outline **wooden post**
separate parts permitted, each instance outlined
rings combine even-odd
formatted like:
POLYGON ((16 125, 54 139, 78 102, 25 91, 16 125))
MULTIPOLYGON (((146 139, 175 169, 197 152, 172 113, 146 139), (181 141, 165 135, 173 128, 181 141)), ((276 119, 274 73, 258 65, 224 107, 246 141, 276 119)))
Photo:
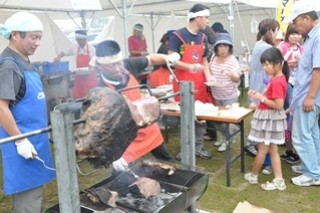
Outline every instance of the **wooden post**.
MULTIPOLYGON (((196 166, 195 143, 195 118, 194 95, 194 86, 193 82, 180 82, 181 102, 181 129, 180 131, 181 135, 180 139, 181 153, 181 160, 182 164, 187 166, 189 170, 194 171, 196 166)), ((196 204, 194 203, 187 209, 192 213, 196 213, 196 204)))
POLYGON ((195 153, 195 120, 194 97, 194 93, 193 95, 194 87, 193 82, 180 82, 181 102, 181 135, 180 139, 181 151, 181 164, 189 166, 189 170, 193 170, 196 164, 195 153))
POLYGON ((63 114, 58 111, 51 111, 50 114, 52 126, 52 130, 54 150, 55 161, 56 171, 58 190, 59 201, 60 213, 80 213, 80 203, 78 183, 76 167, 76 163, 75 146, 73 139, 73 123, 74 115, 71 113, 67 113, 63 114))

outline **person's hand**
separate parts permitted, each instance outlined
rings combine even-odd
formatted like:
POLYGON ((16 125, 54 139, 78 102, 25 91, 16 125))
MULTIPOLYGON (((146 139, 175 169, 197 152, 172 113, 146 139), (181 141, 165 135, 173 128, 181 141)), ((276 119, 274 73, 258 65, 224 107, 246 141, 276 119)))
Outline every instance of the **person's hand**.
POLYGON ((34 148, 34 147, 28 139, 23 139, 23 140, 19 142, 15 142, 17 149, 18 154, 26 159, 34 158, 34 156, 36 156, 38 154, 34 148))
POLYGON ((128 163, 123 159, 125 158, 120 157, 122 158, 120 158, 112 163, 114 170, 120 172, 127 171, 128 169, 128 163))
POLYGON ((288 61, 288 64, 289 68, 294 68, 298 66, 298 63, 299 61, 295 59, 288 61))
POLYGON ((194 73, 203 71, 204 70, 204 66, 201 64, 197 63, 195 64, 191 64, 189 68, 190 72, 194 73))
POLYGON ((214 76, 210 75, 209 79, 208 77, 207 80, 209 82, 217 82, 217 80, 214 76))
POLYGON ((141 51, 141 56, 145 56, 149 54, 147 51, 141 51))
POLYGON ((59 62, 60 61, 60 57, 58 56, 54 58, 53 61, 54 62, 59 62))
POLYGON ((255 110, 257 107, 257 105, 253 102, 251 102, 248 107, 255 110))
POLYGON ((303 102, 303 111, 306 112, 310 112, 314 110, 315 103, 314 99, 307 96, 303 102))
POLYGON ((253 90, 249 90, 248 92, 248 96, 251 98, 257 99, 261 101, 262 100, 264 96, 260 93, 253 90))

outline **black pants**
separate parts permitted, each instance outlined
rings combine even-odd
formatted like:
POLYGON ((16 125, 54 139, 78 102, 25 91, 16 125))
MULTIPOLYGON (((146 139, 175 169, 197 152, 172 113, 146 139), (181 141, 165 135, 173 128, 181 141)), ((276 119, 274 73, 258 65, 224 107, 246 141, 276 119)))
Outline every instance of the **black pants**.
POLYGON ((172 162, 173 160, 173 158, 169 153, 165 144, 166 143, 162 143, 162 144, 153 150, 151 152, 154 157, 159 160, 164 161, 172 162))
POLYGON ((217 133, 214 127, 214 122, 207 121, 206 124, 207 122, 207 135, 212 139, 215 141, 217 140, 217 133))

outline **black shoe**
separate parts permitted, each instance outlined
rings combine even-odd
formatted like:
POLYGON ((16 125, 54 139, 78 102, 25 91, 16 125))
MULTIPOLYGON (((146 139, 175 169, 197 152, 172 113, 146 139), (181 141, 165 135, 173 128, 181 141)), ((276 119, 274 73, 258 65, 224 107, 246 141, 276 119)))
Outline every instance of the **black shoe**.
POLYGON ((257 155, 257 150, 254 145, 248 145, 244 147, 244 151, 250 155, 254 157, 257 155))
POLYGON ((214 135, 206 133, 205 135, 204 133, 203 139, 206 141, 217 141, 217 136, 213 134, 214 135))
POLYGON ((287 163, 292 164, 296 164, 300 162, 300 159, 298 155, 294 153, 292 153, 292 155, 287 158, 286 161, 287 163))
POLYGON ((197 156, 204 159, 211 159, 212 156, 210 152, 208 151, 203 147, 197 150, 196 151, 196 156, 197 156))
POLYGON ((291 156, 293 155, 293 151, 284 151, 286 152, 281 155, 280 156, 281 160, 286 160, 291 156))

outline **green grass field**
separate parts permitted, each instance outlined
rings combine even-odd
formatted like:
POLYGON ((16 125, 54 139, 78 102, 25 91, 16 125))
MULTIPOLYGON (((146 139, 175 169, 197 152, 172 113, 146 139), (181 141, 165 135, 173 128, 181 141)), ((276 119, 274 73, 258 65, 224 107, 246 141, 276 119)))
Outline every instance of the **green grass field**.
MULTIPOLYGON (((266 208, 276 213, 297 213, 305 212, 307 213, 320 212, 318 208, 320 197, 320 187, 302 187, 294 186, 289 180, 297 174, 292 173, 290 169, 291 165, 284 163, 282 164, 284 177, 288 188, 284 191, 263 191, 259 185, 249 185, 243 178, 243 174, 240 170, 240 159, 234 162, 231 169, 231 187, 226 187, 225 153, 219 153, 213 145, 211 141, 206 141, 205 146, 213 153, 213 158, 209 160, 204 160, 197 157, 196 162, 197 166, 203 168, 205 172, 209 174, 209 184, 205 193, 197 203, 197 208, 205 210, 209 212, 215 212, 228 213, 233 211, 239 202, 246 201, 257 206, 266 208)), ((98 171, 88 176, 78 176, 78 183, 81 191, 110 176, 110 169, 99 169, 98 171)), ((48 208, 58 203, 57 190, 56 181, 45 186, 44 208, 48 208)), ((179 129, 169 129, 170 139, 167 145, 170 153, 174 156, 179 152, 179 129)), ((0 197, 0 213, 7 213, 12 212, 11 201, 10 197, 4 196, 2 188, 2 174, 0 177, 1 186, 0 197)), ((231 149, 232 155, 240 153, 239 138, 236 143, 232 145, 231 149)), ((273 175, 260 175, 259 182, 262 183, 273 180, 273 175)), ((87 162, 83 161, 79 165, 84 172, 90 171, 92 169, 87 162)), ((246 165, 245 163, 246 172, 248 172, 253 158, 247 155, 245 156, 246 165)), ((246 118, 245 124, 246 136, 250 128, 250 118, 246 118)), ((279 147, 281 152, 284 150, 284 147, 279 147)))

